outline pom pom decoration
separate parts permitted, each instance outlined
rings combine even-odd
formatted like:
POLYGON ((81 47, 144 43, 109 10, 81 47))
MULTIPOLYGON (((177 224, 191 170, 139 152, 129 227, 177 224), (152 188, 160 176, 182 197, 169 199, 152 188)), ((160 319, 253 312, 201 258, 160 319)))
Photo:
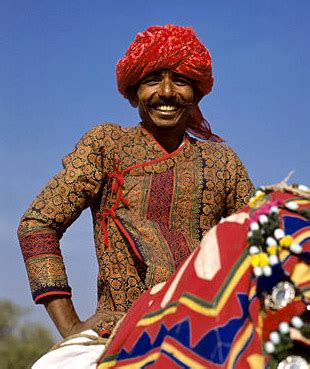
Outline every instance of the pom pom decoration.
POLYGON ((264 214, 263 214, 259 216, 259 223, 262 224, 268 223, 268 217, 264 214))
POLYGON ((280 338, 280 334, 276 331, 272 331, 269 336, 271 342, 276 345, 279 344, 281 339, 280 338))
MULTIPOLYGON (((299 335, 308 340, 309 324, 301 318, 306 310, 310 311, 310 307, 306 304, 307 300, 302 290, 296 286, 288 273, 287 263, 295 263, 298 256, 303 262, 307 262, 305 258, 307 251, 303 252, 303 248, 306 244, 301 242, 300 234, 297 234, 295 230, 287 226, 286 217, 288 212, 298 212, 298 215, 310 220, 310 213, 305 207, 305 201, 299 202, 300 207, 295 199, 289 201, 273 199, 265 188, 264 192, 258 189, 249 204, 252 211, 249 224, 248 241, 248 252, 254 275, 257 280, 256 292, 261 298, 264 311, 262 332, 265 352, 270 356, 270 367, 276 368, 288 350, 294 346, 292 331, 297 330, 299 335), (287 229, 292 233, 286 234, 287 229), (294 258, 289 257, 294 254, 294 258)), ((298 190, 310 191, 305 186, 298 190)))
POLYGON ((266 240, 266 244, 269 246, 277 245, 277 241, 272 237, 268 237, 266 240))
POLYGON ((290 250, 290 251, 296 254, 300 254, 302 251, 302 246, 298 244, 293 243, 292 245, 291 243, 290 250))
POLYGON ((287 209, 294 211, 296 211, 299 207, 297 203, 293 201, 289 201, 291 202, 287 202, 285 205, 287 209))
POLYGON ((249 249, 250 256, 251 255, 258 254, 260 251, 258 247, 256 246, 251 246, 249 249))
POLYGON ((272 274, 272 270, 270 266, 264 266, 263 269, 263 275, 267 277, 271 276, 272 274))
POLYGON ((253 231, 258 231, 260 227, 259 228, 259 224, 256 222, 254 222, 250 224, 250 229, 253 233, 253 231))
POLYGON ((257 277, 259 277, 263 275, 263 269, 260 267, 254 267, 253 270, 254 275, 257 277))
POLYGON ((288 334, 289 332, 290 327, 288 323, 286 322, 281 322, 279 325, 279 329, 280 333, 284 334, 288 334))
POLYGON ((269 341, 268 340, 265 344, 265 350, 268 354, 272 354, 275 350, 275 347, 273 343, 269 341))
POLYGON ((275 230, 274 233, 274 237, 278 240, 279 240, 285 236, 284 231, 281 229, 279 228, 275 230))
POLYGON ((270 209, 270 213, 272 214, 273 213, 278 214, 279 210, 280 209, 276 206, 272 206, 270 209))
POLYGON ((300 329, 304 324, 302 320, 299 316, 294 316, 291 321, 291 323, 295 328, 300 329))
POLYGON ((279 260, 277 256, 272 254, 272 255, 269 256, 269 261, 270 265, 273 265, 271 266, 278 264, 279 262, 279 260))

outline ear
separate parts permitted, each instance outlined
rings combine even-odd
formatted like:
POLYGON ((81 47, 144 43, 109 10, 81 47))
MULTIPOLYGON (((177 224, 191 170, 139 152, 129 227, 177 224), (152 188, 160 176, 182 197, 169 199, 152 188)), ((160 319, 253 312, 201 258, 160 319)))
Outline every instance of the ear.
POLYGON ((130 103, 134 108, 138 107, 139 100, 137 94, 136 89, 129 89, 127 92, 128 99, 130 103))
POLYGON ((203 96, 203 95, 199 89, 198 88, 194 88, 194 99, 195 103, 197 103, 198 104, 202 98, 203 96))

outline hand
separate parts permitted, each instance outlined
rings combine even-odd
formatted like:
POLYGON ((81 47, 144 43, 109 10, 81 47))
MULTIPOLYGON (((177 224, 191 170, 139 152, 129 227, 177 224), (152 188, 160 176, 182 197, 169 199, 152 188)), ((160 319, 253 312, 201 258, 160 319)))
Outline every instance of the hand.
POLYGON ((53 297, 54 296, 44 299, 44 304, 50 316, 58 329, 59 332, 63 338, 67 338, 67 337, 72 335, 81 333, 83 331, 90 329, 95 329, 104 325, 104 323, 108 323, 108 327, 114 327, 116 323, 124 314, 124 313, 117 312, 105 310, 98 311, 98 312, 85 321, 81 321, 78 316, 76 312, 72 302, 70 298, 66 298, 57 296, 53 297))
POLYGON ((110 327, 114 327, 119 320, 123 317, 125 313, 114 311, 104 310, 106 311, 101 311, 97 312, 88 319, 85 321, 76 321, 73 325, 71 329, 67 332, 68 336, 78 334, 86 330, 91 329, 95 330, 100 326, 101 326, 105 323, 107 323, 110 327))

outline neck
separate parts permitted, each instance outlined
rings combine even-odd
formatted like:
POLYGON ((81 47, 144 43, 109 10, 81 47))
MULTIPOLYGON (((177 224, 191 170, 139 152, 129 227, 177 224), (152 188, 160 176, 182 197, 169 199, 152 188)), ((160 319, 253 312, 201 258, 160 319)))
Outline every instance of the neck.
POLYGON ((183 140, 184 134, 184 130, 180 131, 181 130, 169 129, 165 128, 155 129, 150 130, 149 127, 145 127, 142 122, 142 127, 146 129, 155 139, 168 153, 172 153, 174 151, 179 147, 183 140))

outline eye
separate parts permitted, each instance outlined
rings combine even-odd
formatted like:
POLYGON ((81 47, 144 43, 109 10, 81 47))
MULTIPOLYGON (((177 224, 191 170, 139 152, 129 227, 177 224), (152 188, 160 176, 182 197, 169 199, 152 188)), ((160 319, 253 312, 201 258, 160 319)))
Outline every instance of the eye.
POLYGON ((182 77, 174 77, 173 79, 173 83, 178 86, 190 86, 192 85, 191 81, 186 78, 182 77))
POLYGON ((149 86, 153 86, 156 85, 161 82, 161 78, 160 78, 156 76, 152 76, 145 78, 141 83, 149 86))

